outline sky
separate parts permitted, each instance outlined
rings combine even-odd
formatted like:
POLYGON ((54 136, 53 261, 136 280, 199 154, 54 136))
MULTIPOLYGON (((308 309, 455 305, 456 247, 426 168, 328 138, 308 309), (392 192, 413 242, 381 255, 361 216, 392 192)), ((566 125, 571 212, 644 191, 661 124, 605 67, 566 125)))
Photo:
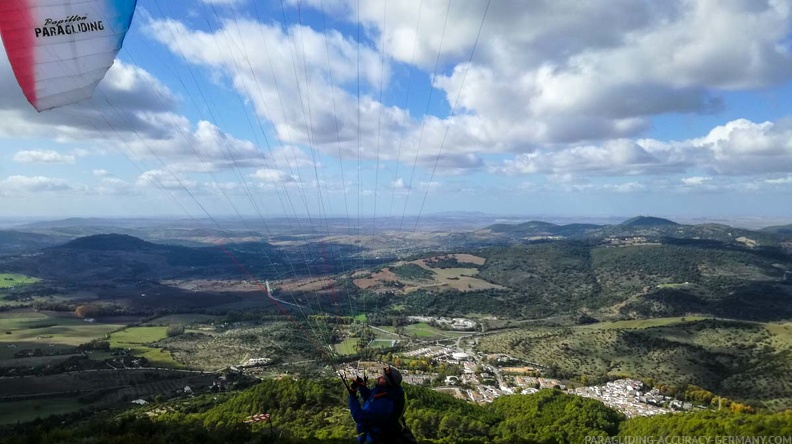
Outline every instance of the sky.
POLYGON ((535 216, 619 216, 792 218, 792 0, 491 0, 282 0, 139 0, 130 31, 116 60, 90 100, 39 113, 23 97, 3 48, 0 55, 0 217, 51 218, 85 216, 272 217, 388 217, 456 211, 535 216))

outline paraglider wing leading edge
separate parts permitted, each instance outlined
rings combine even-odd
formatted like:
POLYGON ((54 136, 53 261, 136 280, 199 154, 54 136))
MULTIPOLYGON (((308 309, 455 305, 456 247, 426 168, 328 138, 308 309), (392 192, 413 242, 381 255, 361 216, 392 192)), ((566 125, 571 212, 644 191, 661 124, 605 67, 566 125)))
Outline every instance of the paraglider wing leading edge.
POLYGON ((39 111, 55 108, 90 98, 98 84, 112 65, 131 23, 137 0, 0 0, 0 33, 8 57, 18 82, 29 102, 39 111))

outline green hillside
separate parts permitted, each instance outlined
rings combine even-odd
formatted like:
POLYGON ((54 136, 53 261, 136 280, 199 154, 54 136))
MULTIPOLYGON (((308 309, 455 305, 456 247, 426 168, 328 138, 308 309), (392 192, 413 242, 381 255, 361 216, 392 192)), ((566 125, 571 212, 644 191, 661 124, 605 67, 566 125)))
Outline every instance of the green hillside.
MULTIPOLYGON (((297 380, 285 378, 278 380, 266 380, 240 393, 221 393, 146 405, 122 413, 104 412, 96 415, 76 414, 7 427, 1 431, 4 443, 35 443, 48 444, 67 442, 123 443, 270 443, 348 443, 354 440, 354 426, 345 404, 345 396, 339 380, 297 380), (248 425, 243 422, 247 415, 269 412, 272 422, 248 425)), ((611 437, 636 435, 657 436, 710 436, 723 435, 756 436, 789 435, 792 431, 792 417, 788 414, 755 414, 708 411, 629 419, 593 400, 565 394, 558 390, 544 390, 532 395, 513 395, 499 398, 489 405, 470 404, 420 387, 406 386, 409 401, 405 420, 421 443, 581 443, 588 437, 611 437)))
POLYGON ((657 383, 682 387, 692 384, 733 399, 774 409, 789 405, 792 400, 792 337, 789 324, 768 324, 715 320, 679 320, 664 323, 645 321, 645 329, 637 321, 627 322, 603 323, 572 327, 548 327, 517 330, 481 337, 479 351, 485 353, 507 353, 543 367, 552 375, 572 380, 603 381, 616 377, 651 378, 657 383))
POLYGON ((762 321, 792 319, 792 306, 788 302, 792 296, 792 282, 783 276, 792 268, 792 257, 772 248, 764 249, 741 248, 710 241, 683 241, 670 240, 665 243, 605 244, 599 242, 561 241, 538 243, 486 250, 487 260, 478 277, 511 289, 499 296, 524 307, 515 315, 531 317, 574 313, 578 310, 597 311, 600 315, 633 318, 695 314, 762 321))

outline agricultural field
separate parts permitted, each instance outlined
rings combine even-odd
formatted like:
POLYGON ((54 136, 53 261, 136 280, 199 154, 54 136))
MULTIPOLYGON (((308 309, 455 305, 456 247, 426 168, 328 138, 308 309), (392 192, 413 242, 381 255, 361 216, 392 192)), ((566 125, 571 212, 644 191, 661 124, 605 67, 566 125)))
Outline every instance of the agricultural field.
POLYGON ((410 324, 404 327, 404 332, 406 335, 414 337, 421 340, 435 340, 456 338, 462 336, 469 335, 471 332, 460 332, 443 330, 432 326, 426 323, 418 323, 414 324, 410 324))
POLYGON ((23 285, 31 284, 41 281, 36 278, 23 275, 17 274, 0 273, 0 289, 13 287, 23 285))
POLYGON ((21 300, 16 300, 16 298, 6 298, 7 295, 16 290, 27 285, 35 284, 40 281, 39 279, 20 274, 0 273, 0 306, 9 307, 7 306, 16 307, 21 306, 34 300, 43 299, 40 297, 33 297, 27 296, 21 300))
POLYGON ((120 403, 125 403, 138 398, 151 398, 161 394, 167 397, 172 397, 186 386, 190 386, 195 391, 205 390, 215 377, 215 375, 181 371, 167 371, 148 369, 112 370, 108 369, 61 374, 31 378, 5 378, 0 380, 0 424, 13 423, 19 420, 23 421, 45 416, 120 403))
POLYGON ((146 358, 152 367, 163 367, 178 368, 183 366, 174 360, 170 352, 151 344, 167 338, 167 327, 161 326, 151 326, 149 327, 130 327, 116 332, 110 335, 110 348, 117 348, 128 349, 133 355, 146 358))
POLYGON ((504 289, 505 287, 486 281, 477 277, 479 270, 475 268, 486 263, 484 258, 467 254, 454 254, 447 257, 433 257, 407 262, 398 262, 389 267, 376 272, 367 273, 359 272, 353 275, 355 285, 362 289, 367 289, 385 291, 397 291, 408 293, 419 289, 436 290, 453 289, 461 292, 494 289, 504 289), (451 258, 460 264, 459 268, 444 268, 429 266, 437 261, 447 260, 451 258), (461 265, 472 265, 471 267, 465 267, 461 265))
POLYGON ((119 324, 105 324, 100 322, 88 323, 72 314, 41 311, 37 312, 29 309, 22 309, 2 312, 2 333, 0 333, 0 359, 8 359, 13 358, 15 353, 27 349, 41 349, 44 355, 73 352, 75 347, 92 340, 104 338, 108 334, 124 327, 119 324))
POLYGON ((339 343, 334 345, 336 352, 341 355, 350 355, 356 353, 355 346, 358 344, 359 340, 358 338, 348 338, 339 343))
POLYGON ((482 257, 476 256, 469 254, 452 254, 453 257, 459 262, 467 263, 471 263, 480 266, 485 265, 486 259, 482 257))
POLYGON ((164 326, 166 327, 170 325, 181 324, 187 326, 199 326, 202 324, 208 324, 222 319, 222 316, 217 316, 201 314, 171 314, 151 320, 145 323, 144 326, 164 326))
POLYGON ((88 406, 73 398, 41 398, 29 400, 10 402, 0 402, 0 425, 31 421, 40 418, 44 418, 51 415, 70 413, 88 407, 88 406))
MULTIPOLYGON (((387 348, 394 347, 399 341, 395 333, 395 328, 391 327, 376 327, 369 330, 374 334, 374 338, 368 343, 367 348, 371 349, 380 348, 387 348)), ((355 346, 359 343, 359 338, 352 337, 354 338, 348 338, 337 344, 334 347, 337 353, 344 355, 348 355, 356 353, 355 346)))
POLYGON ((275 358, 285 361, 315 358, 315 347, 305 339, 305 333, 295 328, 290 322, 254 323, 242 323, 234 328, 218 331, 204 324, 196 329, 191 329, 180 335, 156 341, 156 347, 161 347, 171 354, 176 361, 190 368, 212 371, 218 370, 234 365, 240 365, 253 358, 275 358), (311 352, 302 355, 303 350, 311 352))
MULTIPOLYGON (((81 302, 99 299, 99 295, 93 292, 83 291, 55 294, 40 295, 34 294, 26 295, 23 297, 15 297, 12 295, 4 295, 3 289, 0 287, 0 306, 16 308, 24 308, 29 307, 37 302, 54 303, 66 303, 81 302)), ((19 285, 15 290, 11 290, 8 286, 6 292, 19 290, 19 285)))
MULTIPOLYGON (((435 287, 454 289, 460 291, 471 291, 489 289, 503 289, 505 287, 485 281, 476 277, 479 272, 477 268, 433 268, 426 263, 440 258, 427 258, 410 262, 434 273, 432 285, 417 286, 417 288, 435 287)), ((476 256, 463 254, 452 255, 458 262, 479 265, 483 265, 484 259, 476 256)))

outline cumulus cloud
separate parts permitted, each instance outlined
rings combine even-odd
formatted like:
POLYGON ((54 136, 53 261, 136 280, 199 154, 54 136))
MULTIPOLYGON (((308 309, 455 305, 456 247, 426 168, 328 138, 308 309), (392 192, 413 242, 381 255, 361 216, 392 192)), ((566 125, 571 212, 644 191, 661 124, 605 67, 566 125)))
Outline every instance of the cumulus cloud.
POLYGON ((175 94, 161 82, 144 69, 117 60, 100 84, 93 99, 38 114, 25 100, 7 62, 0 62, 0 137, 39 138, 43 136, 66 145, 80 143, 80 147, 66 155, 52 150, 35 150, 18 152, 14 160, 20 162, 74 163, 76 156, 99 155, 112 151, 120 151, 134 159, 158 159, 172 164, 175 171, 213 171, 265 164, 264 157, 257 146, 251 142, 233 137, 208 121, 199 121, 194 125, 185 117, 176 112, 178 101, 175 94))
POLYGON ((136 186, 141 187, 154 187, 162 190, 181 191, 185 189, 192 190, 196 190, 198 183, 194 180, 168 171, 158 170, 150 170, 141 174, 136 181, 136 186))
POLYGON ((712 180, 712 178, 708 177, 704 177, 698 176, 696 177, 692 177, 682 178, 681 181, 684 185, 691 186, 699 186, 704 184, 707 182, 712 180))
POLYGON ((679 167, 668 163, 668 156, 664 156, 660 153, 653 153, 632 140, 621 139, 607 142, 602 145, 590 145, 572 146, 565 149, 536 151, 532 153, 519 154, 514 159, 504 161, 503 166, 496 170, 510 174, 548 174, 561 175, 567 173, 584 172, 592 174, 609 175, 629 175, 648 174, 672 170, 679 167))
MULTIPOLYGON (((7 64, 0 64, 0 137, 19 138, 48 137, 68 148, 21 151, 11 158, 19 163, 48 162, 75 163, 78 156, 123 152, 146 171, 130 183, 99 181, 107 189, 196 187, 210 191, 237 191, 241 186, 221 179, 208 184, 199 174, 231 170, 263 189, 290 184, 365 194, 376 188, 371 183, 339 182, 339 164, 327 156, 347 161, 347 169, 360 160, 380 163, 379 188, 397 191, 420 188, 429 177, 476 172, 517 176, 544 176, 525 184, 526 189, 631 193, 659 190, 692 193, 713 189, 753 189, 764 186, 783 187, 792 168, 792 121, 733 119, 696 138, 676 141, 645 137, 657 115, 716 114, 732 103, 725 94, 734 91, 754 91, 785 84, 792 78, 790 1, 711 0, 650 2, 627 0, 552 0, 491 2, 480 40, 475 41, 487 1, 456 2, 321 0, 286 0, 291 7, 314 8, 333 15, 326 23, 338 29, 323 29, 324 21, 306 20, 305 24, 262 22, 243 11, 219 9, 210 26, 181 15, 178 20, 142 15, 136 26, 191 67, 198 76, 206 74, 223 91, 241 95, 240 110, 249 105, 255 111, 267 139, 265 147, 223 129, 220 122, 185 115, 179 94, 144 69, 119 61, 108 73, 93 100, 37 115, 25 101, 7 64), (365 35, 359 42, 353 30, 359 17, 365 35), (432 87, 432 103, 423 102, 432 87), (411 167, 425 170, 409 176, 411 167)), ((202 0, 211 5, 243 3, 236 0, 202 0)), ((95 170, 95 177, 110 179, 106 171, 95 170)), ((488 180, 521 180, 489 176, 488 180)))
MULTIPOLYGON (((792 171, 792 120, 784 119, 774 122, 754 123, 743 118, 713 128, 705 136, 682 141, 662 141, 654 139, 620 140, 609 141, 599 145, 572 145, 559 148, 538 149, 531 153, 519 154, 497 166, 492 170, 509 174, 588 174, 612 176, 623 176, 643 174, 655 175, 693 171, 705 171, 712 175, 732 176, 747 175, 761 175, 792 171)), ((680 179, 687 186, 700 185, 712 178, 698 175, 680 179)))
POLYGON ((705 137, 690 141, 693 146, 708 153, 710 158, 710 166, 716 173, 731 175, 772 173, 777 172, 787 172, 792 170, 792 120, 784 119, 774 122, 765 122, 757 123, 744 119, 738 119, 712 129, 705 137))
MULTIPOLYGON (((438 173, 456 174, 482 169, 484 155, 507 152, 523 154, 507 169, 511 172, 556 171, 575 167, 576 158, 595 161, 597 171, 608 173, 629 166, 628 174, 641 174, 668 160, 638 143, 625 143, 650 128, 652 116, 668 113, 713 113, 724 109, 723 91, 753 89, 782 84, 792 78, 792 56, 784 40, 792 29, 788 2, 728 2, 679 0, 652 4, 627 0, 579 2, 571 0, 537 1, 528 6, 516 0, 492 2, 472 64, 468 62, 487 2, 442 2, 329 0, 298 2, 355 24, 359 17, 369 40, 357 42, 335 31, 298 26, 277 27, 246 19, 224 20, 214 32, 201 31, 176 20, 150 20, 149 33, 191 63, 210 66, 255 106, 259 116, 272 122, 281 142, 314 146, 330 156, 416 163, 423 168, 433 168, 440 148, 445 152, 437 163, 438 173), (385 104, 376 99, 380 83, 404 92, 406 85, 390 85, 394 64, 404 64, 424 76, 431 76, 439 53, 441 73, 430 80, 450 108, 460 98, 456 116, 421 115, 425 105, 385 104), (362 96, 356 97, 358 47, 360 51, 362 96), (241 70, 235 60, 250 60, 250 65, 241 70), (560 147, 559 155, 548 152, 560 147)), ((677 164, 663 170, 679 170, 677 164)))
POLYGON ((274 184, 279 183, 283 184, 288 183, 297 183, 298 181, 297 177, 288 174, 282 171, 273 169, 260 169, 250 176, 253 178, 267 184, 274 184))
MULTIPOLYGON (((284 29, 276 25, 267 25, 248 19, 239 18, 235 20, 224 19, 216 30, 212 33, 189 28, 187 24, 174 20, 151 20, 146 28, 152 36, 190 63, 209 66, 230 81, 233 87, 254 105, 258 114, 274 123, 280 141, 322 144, 357 138, 359 124, 349 127, 353 117, 357 119, 357 99, 344 88, 356 88, 360 79, 363 87, 378 88, 381 80, 387 82, 387 66, 383 67, 377 53, 370 48, 360 46, 334 29, 325 34, 305 26, 294 25, 284 29), (244 69, 239 69, 239 60, 246 60, 244 69)), ((363 97, 361 106, 367 114, 379 113, 379 105, 363 97)), ((369 126, 376 127, 379 123, 373 122, 369 126)))
POLYGON ((0 181, 0 195, 7 196, 13 196, 24 195, 32 193, 52 193, 78 191, 80 187, 71 184, 65 179, 42 176, 32 176, 14 175, 0 181))
POLYGON ((788 184, 792 184, 792 176, 787 176, 787 177, 772 179, 766 179, 764 182, 768 184, 778 184, 783 185, 788 184))
POLYGON ((444 93, 450 106, 460 90, 460 110, 468 114, 467 124, 455 129, 477 141, 484 150, 530 151, 538 143, 569 143, 636 136, 649 127, 651 116, 666 113, 714 113, 724 108, 720 92, 777 86, 792 78, 792 57, 786 39, 792 27, 788 1, 763 2, 702 0, 694 2, 681 0, 658 3, 599 0, 584 2, 569 0, 536 1, 528 5, 516 0, 492 2, 472 65, 466 63, 476 37, 486 2, 456 2, 448 10, 443 2, 429 4, 416 0, 397 3, 311 0, 306 3, 353 22, 360 17, 377 49, 398 61, 414 65, 430 75, 439 52, 445 71, 433 81, 444 93), (439 33, 447 19, 446 36, 439 33))
POLYGON ((71 164, 75 164, 75 156, 63 154, 53 150, 24 150, 22 151, 18 151, 13 157, 14 162, 26 163, 50 163, 71 164))
POLYGON ((103 177, 98 185, 90 187, 90 192, 101 195, 120 196, 126 196, 138 194, 138 191, 133 184, 121 179, 112 177, 103 177))

